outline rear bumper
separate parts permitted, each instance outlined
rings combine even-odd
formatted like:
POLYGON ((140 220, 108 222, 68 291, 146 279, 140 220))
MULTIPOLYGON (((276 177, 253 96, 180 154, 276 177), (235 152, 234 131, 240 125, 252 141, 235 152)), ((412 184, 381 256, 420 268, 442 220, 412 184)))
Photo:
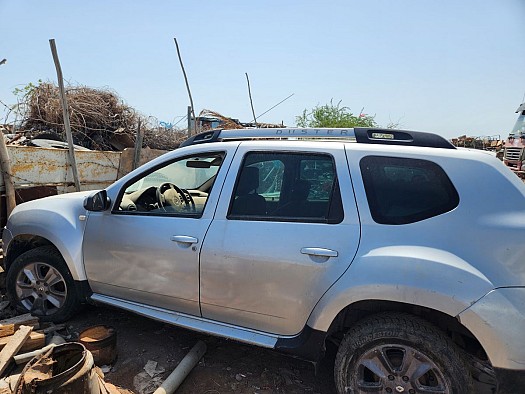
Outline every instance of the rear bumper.
POLYGON ((491 291, 467 309, 458 315, 460 322, 473 333, 483 347, 493 367, 506 370, 515 370, 523 372, 525 365, 525 346, 522 346, 525 335, 525 287, 510 287, 508 288, 499 288, 491 291))
POLYGON ((496 377, 498 382, 497 390, 497 394, 508 394, 525 393, 525 370, 509 370, 505 369, 495 368, 496 377))

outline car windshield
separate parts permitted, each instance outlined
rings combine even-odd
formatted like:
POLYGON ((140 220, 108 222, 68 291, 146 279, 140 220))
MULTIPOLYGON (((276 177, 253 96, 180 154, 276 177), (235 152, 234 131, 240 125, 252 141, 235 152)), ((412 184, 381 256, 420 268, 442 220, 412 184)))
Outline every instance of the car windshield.
POLYGON ((511 133, 515 138, 525 137, 525 114, 522 112, 519 116, 517 120, 511 133))

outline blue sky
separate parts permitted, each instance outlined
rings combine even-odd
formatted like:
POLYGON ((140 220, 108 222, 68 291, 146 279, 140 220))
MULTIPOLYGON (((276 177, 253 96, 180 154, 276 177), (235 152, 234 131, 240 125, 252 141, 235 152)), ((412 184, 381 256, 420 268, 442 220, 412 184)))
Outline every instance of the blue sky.
POLYGON ((446 0, 276 1, 131 1, 0 0, 0 59, 7 58, 8 62, 0 67, 0 100, 9 104, 16 103, 12 90, 40 79, 57 81, 48 40, 55 38, 65 78, 71 82, 98 88, 109 87, 130 105, 145 115, 155 116, 159 121, 174 122, 184 115, 189 102, 173 39, 178 39, 197 111, 207 108, 248 122, 252 119, 244 72, 249 73, 256 114, 260 114, 292 93, 292 97, 259 120, 292 126, 302 110, 334 99, 358 113, 364 107, 364 113, 375 115, 377 123, 399 122, 402 128, 435 132, 449 138, 460 135, 507 135, 516 119, 514 112, 525 94, 525 0, 446 0))

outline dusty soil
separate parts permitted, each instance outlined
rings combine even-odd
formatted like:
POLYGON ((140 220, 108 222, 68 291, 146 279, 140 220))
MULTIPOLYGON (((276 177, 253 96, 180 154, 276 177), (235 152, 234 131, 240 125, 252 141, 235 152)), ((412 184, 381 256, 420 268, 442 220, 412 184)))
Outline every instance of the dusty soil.
MULTIPOLYGON (((316 373, 314 365, 271 350, 243 344, 225 339, 204 335, 156 321, 125 311, 105 306, 85 305, 73 319, 65 323, 66 328, 58 333, 70 341, 77 341, 80 333, 87 328, 99 325, 105 325, 115 328, 117 335, 117 359, 112 365, 104 367, 105 381, 138 394, 150 394, 171 372, 198 341, 206 342, 207 351, 199 363, 191 372, 177 391, 178 394, 191 394, 195 393, 212 394, 234 393, 251 394, 290 393, 334 394, 333 372, 334 352, 329 351, 327 357, 319 364, 316 373), (151 377, 146 374, 144 368, 149 361, 156 362, 156 374, 151 377)), ((0 271, 0 320, 19 314, 9 304, 5 295, 5 274, 0 271)), ((489 378, 486 384, 476 383, 476 392, 482 394, 493 392, 494 387, 489 378)))
POLYGON ((118 357, 111 370, 105 374, 105 380, 118 386, 138 392, 134 384, 134 377, 142 371, 145 365, 149 360, 157 361, 158 367, 166 369, 161 378, 166 378, 199 339, 207 344, 207 351, 200 363, 195 367, 177 392, 182 394, 199 393, 217 394, 228 393, 315 393, 326 394, 335 392, 332 380, 333 361, 328 360, 320 365, 317 375, 312 364, 269 350, 247 345, 224 339, 208 336, 162 323, 124 311, 103 306, 85 306, 77 316, 67 323, 67 334, 74 338, 86 327, 102 324, 116 328, 118 357))
MULTIPOLYGON (((238 393, 242 394, 299 393, 333 394, 335 390, 332 374, 334 353, 329 356, 319 365, 316 373, 313 364, 271 350, 248 345, 225 339, 197 333, 156 321, 125 311, 105 306, 84 305, 78 314, 66 323, 66 328, 58 333, 70 341, 77 341, 80 333, 87 328, 98 325, 112 326, 117 331, 117 359, 111 366, 110 372, 105 372, 105 381, 140 394, 137 384, 141 382, 135 377, 144 370, 146 363, 151 360, 157 362, 157 370, 164 369, 158 376, 158 380, 163 381, 197 342, 201 339, 207 346, 207 351, 199 363, 187 377, 177 392, 179 394, 192 394, 196 393, 209 394, 238 393)), ((5 274, 0 268, 0 320, 19 314, 8 303, 5 290, 5 274)), ((143 389, 144 394, 154 392, 155 386, 151 390, 143 389)), ((143 382, 151 381, 148 376, 143 382)))

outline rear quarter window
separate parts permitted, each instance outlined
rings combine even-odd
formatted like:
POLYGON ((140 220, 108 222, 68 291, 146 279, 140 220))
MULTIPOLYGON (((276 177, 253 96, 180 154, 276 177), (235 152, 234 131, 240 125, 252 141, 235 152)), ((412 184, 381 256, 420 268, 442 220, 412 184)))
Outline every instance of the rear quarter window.
POLYGON ((427 219, 451 211, 459 205, 459 196, 454 186, 443 169, 436 163, 426 160, 406 158, 375 156, 367 156, 360 160, 360 168, 372 217, 375 222, 382 224, 398 225, 412 223, 427 219))

